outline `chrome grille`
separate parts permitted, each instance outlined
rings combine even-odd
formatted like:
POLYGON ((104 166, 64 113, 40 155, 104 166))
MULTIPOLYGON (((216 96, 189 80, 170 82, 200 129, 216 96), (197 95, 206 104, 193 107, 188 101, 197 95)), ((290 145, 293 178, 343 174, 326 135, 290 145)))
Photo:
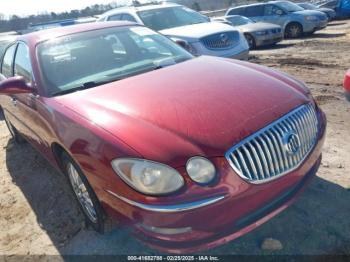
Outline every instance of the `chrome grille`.
POLYGON ((227 49, 232 47, 239 42, 238 41, 239 36, 238 32, 224 32, 222 33, 221 33, 210 35, 201 39, 201 41, 207 49, 227 49))
POLYGON ((271 124, 254 134, 250 136, 231 148, 225 155, 234 171, 244 179, 254 184, 263 183, 275 179, 299 167, 312 150, 316 142, 318 133, 318 124, 317 115, 313 105, 310 104, 299 107, 275 122, 271 124), (295 151, 290 149, 298 149, 295 151))

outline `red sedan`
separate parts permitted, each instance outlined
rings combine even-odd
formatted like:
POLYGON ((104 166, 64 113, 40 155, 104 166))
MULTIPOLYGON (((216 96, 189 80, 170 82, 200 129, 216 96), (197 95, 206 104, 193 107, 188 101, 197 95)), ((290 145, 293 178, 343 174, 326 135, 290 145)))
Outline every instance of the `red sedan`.
POLYGON ((211 248, 243 235, 270 219, 291 204, 320 166, 322 145, 325 137, 326 118, 311 96, 304 84, 284 74, 258 65, 228 59, 209 57, 194 57, 166 38, 142 26, 133 24, 112 22, 88 24, 48 30, 22 36, 7 49, 0 68, 3 80, 0 84, 0 103, 9 129, 16 142, 28 141, 44 155, 50 163, 66 175, 89 222, 96 230, 102 232, 105 214, 126 222, 134 228, 138 236, 151 246, 167 252, 182 253, 211 248))
POLYGON ((348 70, 345 76, 343 84, 345 91, 346 96, 350 101, 350 70, 348 70))

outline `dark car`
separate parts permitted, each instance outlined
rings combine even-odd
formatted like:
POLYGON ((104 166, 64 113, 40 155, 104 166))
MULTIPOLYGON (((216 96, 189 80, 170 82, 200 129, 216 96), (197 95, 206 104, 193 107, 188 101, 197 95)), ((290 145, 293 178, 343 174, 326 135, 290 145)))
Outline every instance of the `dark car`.
POLYGON ((303 83, 285 74, 257 65, 231 59, 204 56, 196 58, 167 38, 143 26, 126 22, 101 22, 40 31, 22 36, 6 50, 1 67, 0 100, 6 123, 16 142, 27 141, 43 154, 52 165, 66 175, 87 220, 98 231, 103 232, 105 214, 131 225, 141 239, 151 246, 164 251, 178 253, 191 252, 223 244, 252 230, 288 207, 305 187, 319 168, 326 124, 325 116, 303 83))
POLYGON ((310 3, 304 2, 306 3, 297 3, 297 5, 298 5, 306 10, 314 10, 322 12, 326 14, 328 18, 328 20, 333 20, 336 16, 336 12, 332 9, 323 7, 319 7, 311 3, 310 3))
POLYGON ((252 49, 256 47, 264 46, 269 45, 273 45, 283 40, 283 34, 282 29, 279 25, 269 23, 255 22, 248 18, 241 16, 235 15, 233 16, 228 16, 213 18, 212 21, 216 21, 228 24, 232 26, 242 32, 246 38, 250 48, 252 49))

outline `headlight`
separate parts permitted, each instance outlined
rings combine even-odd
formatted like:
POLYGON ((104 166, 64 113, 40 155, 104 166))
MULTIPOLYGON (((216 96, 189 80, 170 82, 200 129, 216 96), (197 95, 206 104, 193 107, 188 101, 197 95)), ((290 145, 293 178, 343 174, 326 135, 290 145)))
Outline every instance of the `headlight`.
POLYGON ((318 20, 318 17, 312 15, 310 16, 306 16, 305 19, 309 21, 314 21, 318 20))
POLYGON ((191 178, 194 181, 201 184, 205 184, 209 183, 215 178, 216 172, 214 165, 207 159, 202 157, 194 157, 188 160, 186 167, 186 170, 188 174, 191 178))
POLYGON ((177 44, 189 52, 193 55, 196 55, 197 53, 197 51, 193 45, 187 41, 179 38, 173 37, 171 37, 171 41, 172 40, 177 44))
POLYGON ((163 164, 141 159, 122 158, 111 161, 112 166, 114 170, 125 182, 136 190, 142 193, 152 195, 162 195, 171 193, 176 191, 181 188, 184 184, 184 180, 182 176, 174 169, 168 166, 163 164))
POLYGON ((268 31, 258 31, 254 33, 257 35, 267 35, 268 33, 268 31))

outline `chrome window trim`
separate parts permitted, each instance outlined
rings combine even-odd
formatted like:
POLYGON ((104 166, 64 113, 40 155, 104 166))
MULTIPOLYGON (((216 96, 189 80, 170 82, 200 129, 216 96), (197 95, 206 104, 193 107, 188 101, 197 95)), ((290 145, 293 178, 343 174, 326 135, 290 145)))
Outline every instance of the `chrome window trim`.
POLYGON ((137 202, 124 197, 117 194, 109 190, 104 190, 113 196, 131 205, 142 209, 148 211, 164 213, 171 213, 187 211, 191 210, 196 209, 210 205, 222 200, 225 198, 225 195, 221 195, 202 200, 191 202, 175 205, 150 205, 137 202))

